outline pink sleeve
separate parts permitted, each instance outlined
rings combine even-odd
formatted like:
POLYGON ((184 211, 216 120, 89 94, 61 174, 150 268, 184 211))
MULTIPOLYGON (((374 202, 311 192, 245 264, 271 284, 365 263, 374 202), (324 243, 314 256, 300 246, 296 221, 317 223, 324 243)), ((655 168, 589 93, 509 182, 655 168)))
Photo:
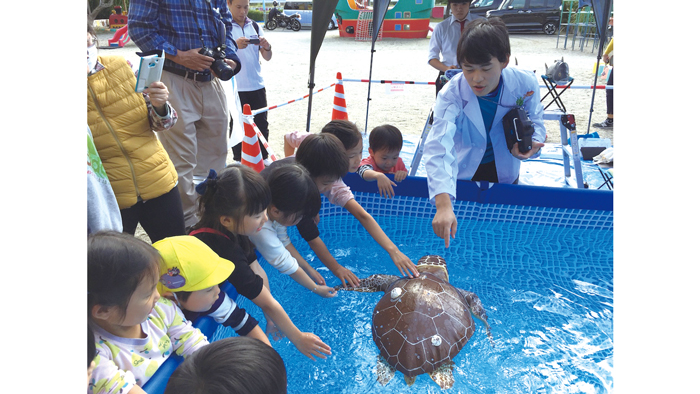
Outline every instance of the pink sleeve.
POLYGON ((367 164, 372 166, 373 167, 374 167, 374 163, 371 156, 369 156, 367 157, 362 159, 360 165, 365 165, 367 164))
POLYGON ((330 203, 342 207, 350 200, 355 198, 350 188, 340 179, 334 183, 330 191, 326 196, 330 203))
POLYGON ((294 148, 298 148, 302 141, 311 134, 311 133, 304 131, 295 131, 285 134, 284 137, 285 139, 288 143, 290 145, 294 148))
POLYGON ((399 157, 396 166, 396 171, 404 171, 408 172, 408 171, 402 159, 402 158, 399 157))

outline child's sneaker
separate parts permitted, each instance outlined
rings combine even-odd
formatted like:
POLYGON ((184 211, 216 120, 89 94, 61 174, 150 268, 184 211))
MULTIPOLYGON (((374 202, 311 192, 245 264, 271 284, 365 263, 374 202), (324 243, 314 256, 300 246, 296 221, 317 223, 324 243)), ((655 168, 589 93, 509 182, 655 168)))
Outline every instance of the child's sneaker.
POLYGON ((594 127, 603 128, 607 128, 612 129, 613 127, 613 119, 609 118, 606 118, 606 120, 602 122, 594 124, 593 125, 594 127))

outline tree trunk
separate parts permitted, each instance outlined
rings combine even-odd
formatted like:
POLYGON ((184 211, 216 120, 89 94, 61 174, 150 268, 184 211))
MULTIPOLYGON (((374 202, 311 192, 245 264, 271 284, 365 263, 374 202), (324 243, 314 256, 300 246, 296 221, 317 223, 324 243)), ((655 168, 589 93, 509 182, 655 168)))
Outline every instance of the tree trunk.
POLYGON ((100 0, 100 2, 91 12, 90 7, 90 1, 88 0, 87 5, 87 14, 88 24, 92 24, 99 13, 101 11, 105 8, 109 8, 113 6, 114 0, 100 0))

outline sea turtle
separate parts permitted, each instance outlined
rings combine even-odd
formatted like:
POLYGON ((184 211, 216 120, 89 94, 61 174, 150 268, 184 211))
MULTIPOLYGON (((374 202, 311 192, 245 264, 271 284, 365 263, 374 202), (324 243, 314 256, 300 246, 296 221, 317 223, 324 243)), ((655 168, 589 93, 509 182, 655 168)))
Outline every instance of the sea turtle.
POLYGON ((372 321, 372 333, 374 341, 380 352, 377 362, 377 379, 383 385, 387 384, 393 377, 396 370, 402 371, 407 385, 413 385, 417 375, 427 373, 442 389, 451 388, 454 383, 452 372, 454 358, 474 333, 475 325, 470 312, 485 324, 489 339, 493 341, 491 335, 486 313, 477 294, 457 288, 448 283, 448 274, 445 259, 437 255, 423 256, 416 265, 420 274, 418 278, 402 278, 390 275, 373 275, 360 281, 360 286, 352 288, 336 287, 338 289, 365 292, 384 291, 385 295, 381 298, 374 309, 372 321))

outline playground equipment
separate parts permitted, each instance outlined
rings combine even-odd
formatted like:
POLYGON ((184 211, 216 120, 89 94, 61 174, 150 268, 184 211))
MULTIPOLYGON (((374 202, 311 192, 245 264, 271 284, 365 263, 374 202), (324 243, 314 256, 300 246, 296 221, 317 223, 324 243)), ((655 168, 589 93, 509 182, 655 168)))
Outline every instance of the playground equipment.
POLYGON ((109 18, 109 27, 112 29, 116 29, 115 35, 110 39, 108 39, 109 48, 110 47, 114 48, 118 47, 122 47, 131 40, 128 34, 128 18, 126 14, 122 12, 121 6, 115 6, 109 18))
POLYGON ((108 43, 110 47, 123 47, 126 43, 130 41, 130 38, 128 32, 128 26, 126 25, 116 30, 115 34, 112 39, 108 39, 108 43))
MULTIPOLYGON (((394 5, 388 8, 380 33, 384 37, 407 38, 426 38, 429 30, 429 24, 432 10, 435 4, 434 0, 427 0, 420 3, 415 0, 400 0, 394 5)), ((369 6, 370 0, 339 0, 336 9, 336 16, 341 37, 370 37, 373 7, 369 6), (359 21, 370 21, 368 23, 359 21)))
POLYGON ((113 9, 109 18, 109 25, 111 29, 118 29, 127 25, 128 21, 127 14, 122 12, 121 6, 114 6, 114 11, 113 9))

